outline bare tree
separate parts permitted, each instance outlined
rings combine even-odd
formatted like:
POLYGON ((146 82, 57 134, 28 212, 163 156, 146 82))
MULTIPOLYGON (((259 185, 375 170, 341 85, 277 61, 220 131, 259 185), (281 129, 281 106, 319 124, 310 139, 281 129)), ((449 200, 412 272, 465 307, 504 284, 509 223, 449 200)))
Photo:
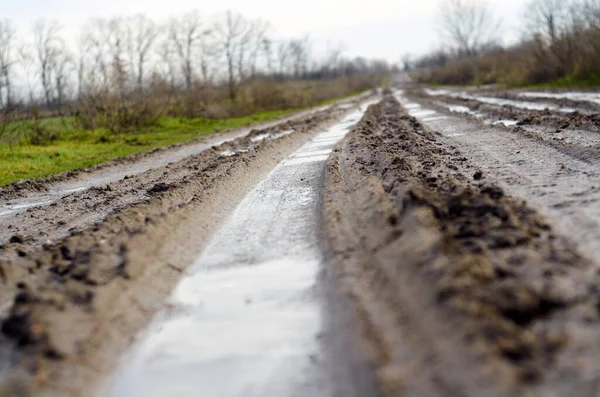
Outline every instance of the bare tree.
POLYGON ((328 55, 317 60, 312 56, 310 39, 302 38, 274 41, 270 34, 270 26, 266 21, 250 19, 230 11, 220 15, 215 20, 204 22, 196 10, 162 25, 142 15, 129 16, 109 19, 92 19, 85 24, 73 48, 61 36, 61 28, 56 22, 41 20, 35 24, 32 35, 23 46, 9 22, 0 21, 0 108, 12 100, 15 106, 22 100, 33 107, 46 106, 55 114, 73 104, 72 109, 79 114, 87 112, 89 128, 95 128, 112 117, 111 123, 138 127, 144 117, 135 114, 161 112, 164 107, 160 99, 168 97, 178 105, 172 109, 183 107, 189 115, 203 112, 224 113, 207 106, 209 101, 221 101, 225 88, 231 102, 237 101, 236 110, 278 106, 278 98, 272 98, 266 106, 257 99, 267 91, 256 83, 244 85, 245 95, 240 95, 240 86, 260 76, 287 79, 322 78, 335 77, 347 67, 351 74, 358 64, 343 59, 338 49, 331 50, 328 55), (16 81, 22 89, 15 89, 16 81))
POLYGON ((14 57, 14 45, 15 31, 10 21, 6 20, 4 21, 0 21, 0 108, 5 102, 7 106, 10 105, 12 97, 12 67, 16 61, 14 57))
POLYGON ((230 101, 235 101, 237 92, 236 91, 237 82, 236 73, 236 66, 239 74, 241 71, 239 65, 243 62, 245 51, 245 47, 249 39, 250 26, 244 17, 231 11, 227 11, 224 16, 222 21, 217 24, 215 31, 219 48, 224 54, 227 70, 229 94, 230 101))
POLYGON ((291 63, 293 74, 295 78, 301 78, 308 70, 309 63, 311 52, 311 45, 310 40, 308 36, 301 39, 292 39, 289 43, 289 51, 291 63))
POLYGON ((198 58, 202 58, 205 54, 199 53, 202 50, 200 44, 204 37, 210 34, 210 30, 204 29, 198 12, 194 11, 185 15, 180 19, 172 19, 169 26, 169 38, 175 49, 177 55, 179 59, 181 71, 183 75, 185 88, 188 91, 192 90, 194 74, 194 63, 198 58))
POLYGON ((145 16, 140 14, 129 19, 130 37, 131 41, 130 45, 131 59, 131 64, 135 74, 136 74, 137 86, 141 92, 143 89, 143 84, 145 76, 145 70, 154 44, 158 36, 158 31, 155 23, 145 16))
POLYGON ((545 37, 551 42, 557 42, 562 35, 569 29, 570 15, 570 8, 573 3, 569 0, 533 0, 528 3, 525 15, 527 26, 532 34, 539 34, 545 37))
POLYGON ((74 63, 73 62, 73 58, 66 48, 62 48, 57 53, 55 57, 53 57, 51 65, 52 74, 54 78, 54 82, 56 91, 56 96, 55 100, 58 105, 63 105, 65 102, 69 80, 74 63))
POLYGON ((280 76, 284 76, 285 75, 290 56, 290 47, 288 41, 280 41, 277 46, 277 62, 280 76))
POLYGON ((127 64, 127 50, 130 45, 131 39, 131 35, 126 22, 123 18, 113 18, 108 23, 108 30, 105 38, 107 41, 111 70, 111 76, 114 85, 123 100, 126 96, 128 91, 129 75, 128 71, 130 69, 127 64))
POLYGON ((168 39, 161 42, 158 48, 159 66, 162 73, 169 85, 171 90, 173 90, 176 88, 177 78, 176 64, 175 60, 176 58, 176 54, 173 48, 169 39, 168 39))
POLYGON ((34 44, 39 70, 40 78, 44 94, 45 101, 47 106, 52 105, 53 95, 53 87, 52 77, 53 67, 63 45, 62 40, 59 35, 60 27, 57 22, 48 22, 44 20, 39 20, 34 27, 34 44))
POLYGON ((267 71, 270 74, 272 74, 274 70, 273 67, 273 42, 269 37, 265 37, 262 42, 261 52, 263 53, 265 59, 267 71))
POLYGON ((412 66, 412 58, 411 54, 407 53, 405 54, 403 54, 401 58, 402 70, 405 72, 407 72, 411 70, 412 66))
POLYGON ((18 63, 20 68, 23 72, 23 78, 25 82, 27 89, 27 98, 30 103, 35 103, 35 86, 38 74, 37 73, 35 62, 35 56, 33 52, 29 46, 22 44, 17 49, 17 55, 18 63))
POLYGON ((586 0, 582 8, 583 14, 587 24, 587 26, 597 32, 600 32, 600 0, 586 0))
POLYGON ((341 61, 343 52, 344 52, 344 47, 342 43, 332 45, 328 44, 326 52, 326 56, 323 61, 322 70, 329 76, 336 76, 339 72, 339 65, 341 61))
POLYGON ((539 62, 553 68, 553 64, 556 64, 554 73, 561 75, 567 73, 570 64, 572 60, 574 45, 574 37, 572 33, 573 23, 573 14, 571 9, 573 2, 569 0, 533 0, 528 4, 525 16, 527 27, 537 46, 536 53, 539 62))
MULTIPOLYGON (((268 38, 268 34, 271 27, 268 22, 257 20, 252 23, 250 40, 249 41, 250 52, 248 61, 249 73, 252 78, 256 77, 257 67, 261 53, 267 55, 264 53, 265 47, 265 43, 269 43, 268 38)), ((267 63, 270 63, 270 58, 266 58, 267 63)))
POLYGON ((109 82, 109 66, 110 62, 108 54, 109 32, 108 22, 103 19, 94 19, 85 25, 79 40, 79 49, 80 53, 79 68, 81 78, 80 85, 82 85, 85 77, 88 78, 88 89, 97 89, 106 88, 109 82), (85 72, 86 67, 88 69, 87 76, 85 72))
POLYGON ((459 56, 466 57, 476 56, 482 47, 496 39, 499 29, 500 23, 494 17, 486 0, 445 0, 442 4, 439 24, 439 28, 444 38, 448 40, 455 48, 459 56))

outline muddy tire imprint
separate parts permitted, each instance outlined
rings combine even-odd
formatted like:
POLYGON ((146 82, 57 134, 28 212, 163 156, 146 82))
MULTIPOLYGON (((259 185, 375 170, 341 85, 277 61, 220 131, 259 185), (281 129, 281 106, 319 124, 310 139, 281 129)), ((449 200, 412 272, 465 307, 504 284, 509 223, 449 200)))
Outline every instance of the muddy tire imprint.
POLYGON ((261 130, 251 131, 248 135, 180 161, 101 187, 63 197, 54 205, 29 209, 11 220, 16 225, 2 237, 4 242, 0 250, 0 275, 3 285, 1 298, 8 303, 1 326, 2 334, 14 348, 8 358, 3 356, 3 363, 10 363, 0 383, 0 394, 26 396, 49 395, 74 396, 90 395, 100 380, 114 369, 114 365, 135 336, 165 304, 165 300, 189 265, 193 263, 213 234, 250 189, 280 161, 321 130, 358 106, 364 97, 352 101, 346 106, 325 110, 261 130), (35 233, 41 228, 45 235, 35 233))
POLYGON ((386 396, 420 396, 424 395, 503 396, 525 395, 560 396, 577 390, 579 395, 595 395, 600 369, 596 344, 592 342, 600 333, 592 324, 600 323, 598 305, 600 301, 598 265, 578 252, 570 241, 556 233, 546 219, 521 200, 507 196, 501 188, 485 181, 482 172, 475 172, 458 151, 447 150, 437 136, 403 111, 391 95, 380 104, 371 107, 362 121, 341 144, 329 161, 324 194, 324 224, 330 261, 343 289, 354 298, 356 310, 361 315, 363 334, 386 396))

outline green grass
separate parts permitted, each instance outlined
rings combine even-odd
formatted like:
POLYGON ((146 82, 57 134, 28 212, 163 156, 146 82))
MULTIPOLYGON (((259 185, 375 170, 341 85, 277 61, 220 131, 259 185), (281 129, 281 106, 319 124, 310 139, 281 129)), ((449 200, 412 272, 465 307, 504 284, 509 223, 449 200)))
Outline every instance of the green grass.
MULTIPOLYGON (((37 178, 79 168, 87 167, 130 154, 147 151, 163 146, 189 141, 198 137, 208 135, 220 130, 239 127, 270 120, 286 115, 294 111, 290 110, 269 111, 248 116, 225 119, 215 119, 197 118, 191 119, 167 117, 161 118, 156 125, 137 133, 113 134, 106 130, 86 131, 74 129, 73 118, 52 118, 40 120, 40 124, 58 137, 47 145, 33 145, 25 143, 20 136, 21 143, 17 144, 0 143, 0 187, 25 178, 37 178)), ((33 121, 26 120, 17 122, 22 127, 33 121)))
MULTIPOLYGON (((99 129, 95 131, 77 129, 74 117, 58 117, 42 119, 38 122, 53 138, 45 145, 32 145, 27 141, 25 131, 33 125, 33 121, 29 120, 17 121, 9 126, 17 132, 11 136, 0 140, 0 186, 4 186, 22 179, 39 178, 70 170, 87 167, 128 155, 152 150, 159 147, 186 142, 222 130, 246 126, 256 123, 272 120, 289 114, 300 109, 286 109, 258 113, 247 116, 224 119, 161 117, 154 126, 147 127, 143 131, 115 134, 105 129, 99 129)), ((322 106, 344 98, 333 98, 314 105, 322 106)), ((367 92, 363 91, 343 97, 348 98, 367 92)))

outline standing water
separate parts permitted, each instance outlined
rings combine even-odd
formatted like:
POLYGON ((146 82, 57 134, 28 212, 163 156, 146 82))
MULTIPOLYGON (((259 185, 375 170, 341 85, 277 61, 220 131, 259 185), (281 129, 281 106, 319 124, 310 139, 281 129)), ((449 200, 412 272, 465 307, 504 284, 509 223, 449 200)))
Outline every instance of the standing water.
POLYGON ((118 397, 189 396, 239 397, 292 396, 328 397, 335 394, 319 339, 323 331, 323 301, 317 286, 322 260, 317 242, 319 190, 325 161, 335 145, 361 117, 367 105, 350 114, 327 131, 320 134, 279 165, 247 195, 227 222, 179 285, 170 302, 177 309, 160 315, 141 340, 117 377, 109 395, 118 397))

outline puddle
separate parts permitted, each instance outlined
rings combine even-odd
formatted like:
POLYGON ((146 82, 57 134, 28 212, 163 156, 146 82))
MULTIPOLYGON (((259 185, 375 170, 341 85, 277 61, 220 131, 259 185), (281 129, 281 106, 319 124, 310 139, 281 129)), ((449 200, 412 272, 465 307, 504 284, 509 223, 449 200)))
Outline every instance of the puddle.
POLYGON ((41 206, 48 205, 58 200, 67 195, 84 191, 88 189, 88 187, 80 187, 76 188, 63 190, 51 190, 45 194, 38 194, 30 196, 28 201, 19 202, 19 200, 12 200, 7 203, 3 204, 0 208, 0 217, 11 215, 13 215, 21 211, 31 208, 41 206), (16 201, 13 205, 11 201, 16 201))
MULTIPOLYGON (((442 116, 431 110, 423 109, 419 103, 407 103, 407 98, 402 97, 400 93, 395 96, 401 104, 409 111, 409 114, 415 117, 421 118, 423 122, 433 122, 448 119, 448 117, 442 116)), ((513 126, 517 125, 518 120, 508 120, 510 119, 494 120, 486 119, 486 115, 482 113, 473 111, 469 108, 465 106, 449 104, 442 102, 437 102, 437 104, 446 108, 454 113, 467 114, 484 120, 484 123, 488 125, 498 125, 513 126)), ((451 91, 443 90, 425 90, 431 95, 449 95, 451 91), (443 94, 438 93, 443 91, 443 94)), ((453 137, 457 137, 465 134, 452 134, 446 136, 453 137)))
POLYGON ((538 98, 561 99, 566 99, 578 101, 586 101, 595 103, 600 104, 600 93, 573 92, 557 93, 531 92, 524 92, 519 94, 519 96, 527 98, 538 98))
POLYGON ((441 89, 424 89, 425 93, 430 96, 452 96, 453 92, 449 90, 441 89))
POLYGON ((512 120, 505 119, 501 120, 495 120, 497 121, 487 120, 486 119, 485 124, 492 125, 503 125, 508 127, 512 126, 516 126, 518 124, 518 120, 512 120))
POLYGON ((559 111, 567 113, 569 112, 573 112, 577 109, 573 108, 562 107, 549 103, 539 103, 535 102, 519 101, 507 99, 490 97, 477 96, 465 95, 461 95, 461 98, 475 100, 484 103, 500 106, 511 106, 522 109, 542 111, 546 109, 559 111))
POLYGON ((5 205, 6 208, 17 211, 19 210, 31 208, 37 206, 50 204, 53 201, 49 200, 47 201, 33 202, 29 203, 10 205, 5 205))
POLYGON ((430 122, 444 120, 448 118, 445 116, 434 116, 432 117, 424 117, 423 120, 425 122, 430 122))
POLYGON ((423 109, 421 110, 417 110, 409 111, 409 114, 414 117, 418 118, 422 118, 430 116, 436 115, 436 112, 433 110, 423 109))
POLYGON ((278 139, 284 136, 291 134, 295 132, 295 130, 291 129, 292 130, 287 130, 277 133, 267 133, 258 135, 251 138, 252 143, 253 142, 259 142, 268 138, 277 139, 278 139))
POLYGON ((298 158, 315 156, 324 155, 329 155, 332 151, 331 147, 330 149, 322 150, 314 150, 296 154, 290 157, 293 158, 298 158))
POLYGON ((231 149, 227 149, 227 150, 220 152, 219 155, 225 157, 229 157, 234 156, 241 153, 246 153, 251 151, 254 149, 241 149, 235 150, 231 149))
POLYGON ((559 111, 562 112, 567 113, 576 111, 578 109, 566 107, 560 107, 551 103, 540 103, 536 102, 512 100, 508 99, 474 95, 469 94, 466 92, 458 92, 446 90, 442 90, 426 89, 425 92, 431 96, 446 96, 463 99, 477 101, 479 102, 497 106, 511 106, 522 109, 542 111, 546 109, 559 111))
POLYGON ((458 105, 453 105, 445 104, 444 106, 450 110, 451 112, 460 113, 471 114, 472 116, 475 112, 468 108, 469 107, 458 105))
POLYGON ((90 189, 87 187, 79 187, 77 188, 73 188, 64 190, 52 191, 50 192, 53 194, 62 195, 66 195, 83 191, 90 189))
POLYGON ((318 291, 318 276, 322 261, 315 232, 319 225, 318 206, 320 179, 324 162, 335 145, 348 131, 348 122, 361 118, 362 112, 357 111, 313 139, 277 167, 247 195, 195 264, 190 268, 171 298, 171 305, 185 309, 159 315, 139 342, 103 394, 116 397, 161 396, 195 397, 200 396, 241 397, 287 396, 330 397, 333 380, 323 363, 319 337, 323 330, 323 308, 318 291), (319 146, 327 140, 328 147, 315 151, 315 141, 319 146))
POLYGON ((402 91, 398 91, 395 96, 398 101, 407 111, 409 115, 427 122, 436 121, 446 119, 446 116, 440 115, 436 111, 429 109, 422 108, 421 104, 411 102, 407 102, 407 99, 402 96, 402 91))

